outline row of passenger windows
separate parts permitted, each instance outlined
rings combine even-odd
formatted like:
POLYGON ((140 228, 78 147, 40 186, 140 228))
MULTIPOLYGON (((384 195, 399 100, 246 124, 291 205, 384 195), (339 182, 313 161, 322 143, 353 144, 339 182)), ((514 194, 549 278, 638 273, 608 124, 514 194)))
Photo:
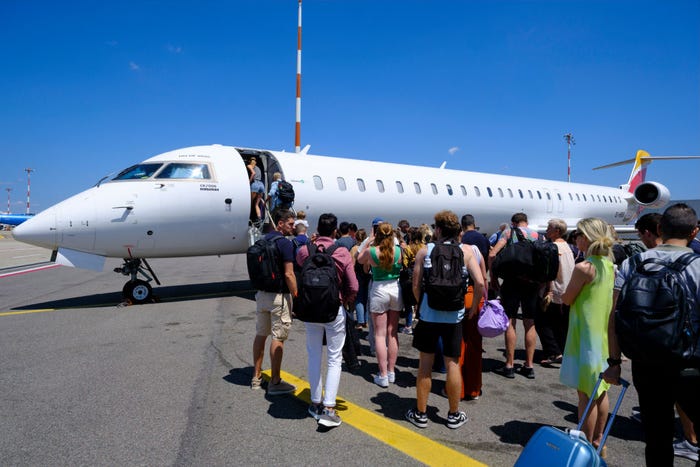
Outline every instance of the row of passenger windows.
MULTIPOLYGON (((505 198, 536 199, 534 198, 552 200, 551 192, 544 190, 516 189, 496 187, 495 190, 488 186, 484 190, 484 196, 505 198)), ((622 199, 618 196, 588 194, 568 192, 569 201, 588 201, 593 202, 597 201, 607 203, 622 203, 622 199)), ((337 183, 339 191, 347 191, 348 187, 347 183, 344 177, 337 177, 337 183)), ((314 185, 317 190, 322 190, 324 186, 321 176, 313 176, 314 185)), ((356 178, 357 189, 361 192, 365 192, 367 188, 365 181, 360 178, 356 178)), ((378 192, 383 193, 386 191, 384 180, 377 179, 376 184, 378 192)), ((396 191, 399 193, 405 193, 404 183, 400 181, 395 181, 396 191)), ((482 188, 475 185, 472 189, 473 195, 477 197, 482 197, 482 188)), ((423 190, 419 182, 413 182, 413 188, 416 194, 422 194, 423 190)), ((455 191, 450 183, 444 186, 445 192, 451 196, 455 195, 455 191)), ((459 185, 457 193, 461 193, 462 196, 468 196, 468 188, 463 185, 459 185)), ((439 187, 434 183, 429 183, 430 191, 436 196, 439 192, 439 187)), ((563 201, 562 194, 557 192, 555 195, 559 201, 563 201)))

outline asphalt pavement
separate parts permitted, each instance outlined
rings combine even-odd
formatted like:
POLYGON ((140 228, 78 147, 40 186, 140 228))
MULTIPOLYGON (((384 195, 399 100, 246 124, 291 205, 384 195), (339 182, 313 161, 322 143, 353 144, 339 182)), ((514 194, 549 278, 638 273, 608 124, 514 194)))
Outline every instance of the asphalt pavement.
MULTIPOLYGON (((445 376, 436 372, 429 402, 429 427, 422 431, 404 420, 404 412, 414 404, 418 354, 411 346, 411 336, 401 334, 396 384, 385 390, 371 383, 377 368, 375 358, 362 356, 362 368, 354 373, 343 371, 339 393, 339 413, 345 423, 331 430, 320 429, 307 414, 308 391, 302 385, 308 380, 303 323, 295 322, 285 349, 283 371, 301 387, 296 395, 272 396, 249 388, 255 320, 255 302, 247 278, 244 255, 148 260, 164 285, 154 288, 158 301, 138 306, 123 306, 120 293, 125 277, 111 272, 121 261, 108 259, 103 273, 51 265, 48 251, 19 244, 3 231, 0 242, 0 457, 3 465, 240 465, 267 464, 310 465, 470 465, 512 466, 529 437, 541 426, 576 427, 576 392, 558 382, 558 368, 537 367, 534 381, 518 375, 511 381, 491 371, 502 363, 503 338, 484 339, 482 399, 460 403, 471 420, 459 430, 449 430, 444 424, 448 401, 440 395, 445 376)), ((625 398, 608 442, 608 466, 638 466, 644 463, 640 426, 629 417, 638 397, 632 387, 625 398)), ((522 326, 517 325, 520 341, 515 361, 522 364, 522 326)), ((628 361, 623 366, 623 376, 630 377, 628 361)), ((691 461, 677 459, 677 465, 692 465, 691 461)), ((362 342, 366 354, 369 346, 365 335, 362 342)), ((270 368, 267 354, 263 368, 270 368)))

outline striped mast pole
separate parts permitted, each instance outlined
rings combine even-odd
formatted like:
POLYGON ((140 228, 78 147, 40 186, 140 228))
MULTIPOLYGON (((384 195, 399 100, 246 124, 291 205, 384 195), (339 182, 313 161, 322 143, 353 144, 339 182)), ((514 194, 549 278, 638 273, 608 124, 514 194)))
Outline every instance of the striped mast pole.
POLYGON ((300 133, 301 117, 301 56, 302 34, 302 0, 298 0, 298 34, 297 57, 296 93, 296 113, 295 136, 295 152, 299 154, 301 147, 300 133))
POLYGON ((6 188, 7 194, 7 214, 11 214, 11 205, 10 194, 12 190, 12 188, 8 187, 6 188))
POLYGON ((572 133, 568 133, 564 135, 564 138, 567 142, 567 181, 571 183, 571 155, 570 151, 571 149, 571 145, 574 144, 575 145, 574 137, 573 137, 572 133))
POLYGON ((30 174, 35 170, 31 168, 26 168, 25 171, 26 171, 28 176, 27 195, 26 214, 30 214, 30 174))

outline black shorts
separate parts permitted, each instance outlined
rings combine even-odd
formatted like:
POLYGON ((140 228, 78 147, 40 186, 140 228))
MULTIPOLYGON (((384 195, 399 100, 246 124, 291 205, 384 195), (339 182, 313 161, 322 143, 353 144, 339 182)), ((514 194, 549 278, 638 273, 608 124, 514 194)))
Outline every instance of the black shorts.
POLYGON ((413 332, 413 347, 423 353, 434 354, 436 351, 438 340, 441 336, 443 347, 443 355, 452 358, 460 358, 461 354, 462 334, 462 323, 433 323, 420 320, 415 328, 413 332))
POLYGON ((523 319, 534 319, 536 312, 541 300, 539 296, 540 285, 536 283, 527 282, 515 280, 504 281, 500 291, 501 299, 501 303, 507 315, 511 319, 515 319, 519 308, 522 310, 522 315, 523 319))

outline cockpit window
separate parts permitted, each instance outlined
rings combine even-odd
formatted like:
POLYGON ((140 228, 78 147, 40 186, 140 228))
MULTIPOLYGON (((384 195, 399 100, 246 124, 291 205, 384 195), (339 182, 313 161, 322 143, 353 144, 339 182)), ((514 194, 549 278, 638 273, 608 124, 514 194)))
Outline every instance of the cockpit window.
POLYGON ((155 178, 158 179, 209 179, 211 178, 208 166, 206 164, 188 163, 170 163, 161 171, 158 174, 155 178))
POLYGON ((117 175, 113 180, 128 180, 145 179, 150 177, 164 164, 160 163, 146 163, 132 166, 124 170, 117 175))

